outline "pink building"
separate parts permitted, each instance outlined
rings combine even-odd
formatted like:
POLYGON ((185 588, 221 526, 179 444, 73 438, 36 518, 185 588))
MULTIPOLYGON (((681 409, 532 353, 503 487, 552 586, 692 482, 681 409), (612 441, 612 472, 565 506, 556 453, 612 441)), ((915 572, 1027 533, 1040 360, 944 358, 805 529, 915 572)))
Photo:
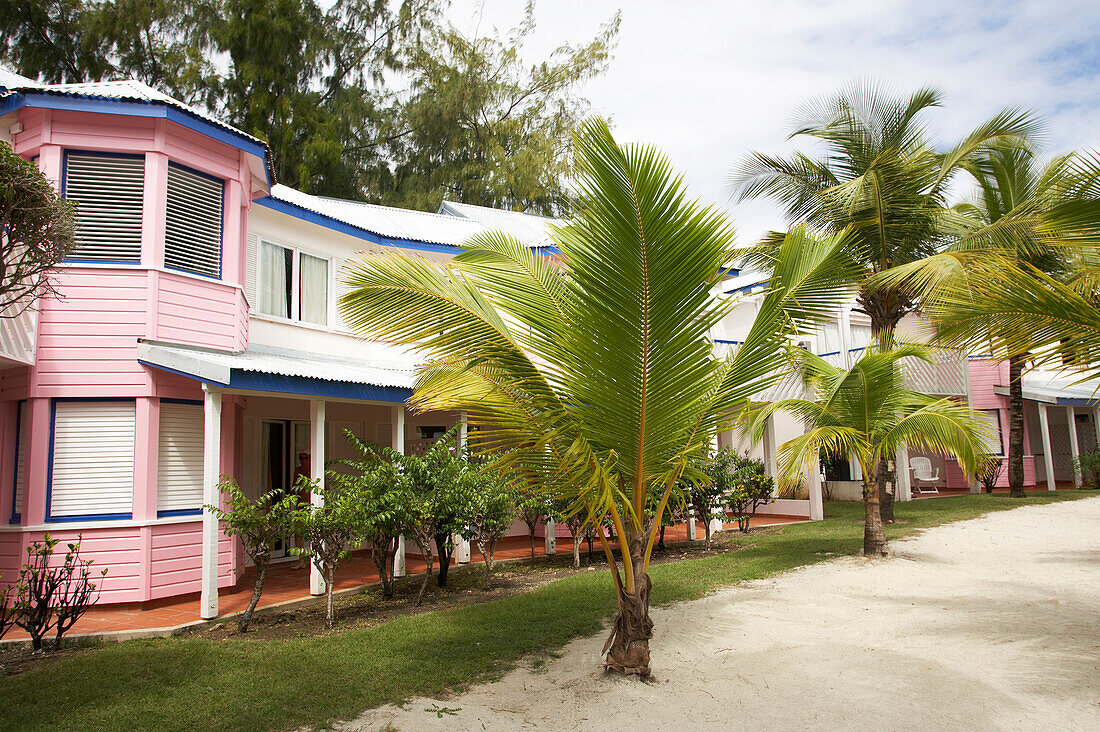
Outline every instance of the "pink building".
MULTIPOLYGON (((273 183, 265 144, 134 81, 43 86, 15 78, 0 95, 0 136, 22 156, 34 161, 65 197, 78 203, 78 247, 56 276, 62 299, 43 299, 37 310, 0 326, 0 575, 13 579, 29 545, 47 532, 63 541, 83 536, 83 552, 107 569, 100 603, 137 603, 200 592, 203 618, 217 615, 217 588, 235 585, 245 567, 245 555, 201 506, 216 502, 219 475, 232 474, 250 494, 290 485, 301 453, 330 458, 350 456, 343 430, 397 449, 416 450, 460 420, 460 414, 407 414, 415 362, 412 355, 356 339, 337 313, 338 271, 351 258, 398 248, 441 262, 459 250, 459 244, 485 227, 458 214, 429 214, 313 197, 273 183)), ((320 478, 325 461, 312 459, 312 473, 320 478)), ((313 576, 311 589, 321 592, 320 576, 313 576)))

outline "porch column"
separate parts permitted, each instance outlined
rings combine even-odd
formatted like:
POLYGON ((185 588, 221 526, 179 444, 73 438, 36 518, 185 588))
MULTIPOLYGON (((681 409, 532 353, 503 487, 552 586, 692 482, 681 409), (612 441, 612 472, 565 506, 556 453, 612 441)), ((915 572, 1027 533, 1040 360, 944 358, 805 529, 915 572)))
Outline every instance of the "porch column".
MULTIPOLYGON (((326 404, 324 400, 310 399, 310 451, 311 479, 321 486, 324 479, 325 461, 326 404)), ((323 595, 326 590, 326 585, 323 575, 311 560, 310 565, 310 595, 323 595)), ((315 489, 311 494, 311 504, 315 509, 323 507, 324 503, 323 495, 315 489)))
POLYGON ((1047 410, 1047 405, 1042 402, 1038 402, 1038 408, 1040 423, 1042 444, 1044 455, 1044 464, 1048 489, 1052 491, 1056 489, 1049 425, 1049 420, 1047 410))
POLYGON ((1073 479, 1076 488, 1081 489, 1082 478, 1078 462, 1080 456, 1078 438, 1075 419, 1075 410, 1073 406, 1065 406, 1069 434, 1071 453, 1071 468, 1073 471, 1073 479))
MULTIPOLYGON (((456 562, 460 564, 468 564, 471 560, 471 546, 469 541, 460 536, 454 537, 456 546, 455 551, 456 562)), ((460 448, 460 452, 464 453, 467 445, 467 425, 465 412, 462 412, 460 416, 458 439, 458 443, 460 448)))
POLYGON ((693 516, 688 518, 687 523, 687 535, 689 541, 697 541, 696 524, 696 520, 693 516))
POLYGON ((897 474, 896 481, 896 500, 903 501, 908 501, 912 499, 911 482, 911 476, 909 468, 909 457, 907 445, 902 445, 898 450, 895 459, 896 470, 897 474))
POLYGON ((823 502, 819 460, 815 457, 811 462, 808 470, 807 481, 810 509, 810 519, 815 521, 823 519, 823 502))
POLYGON ((544 548, 546 556, 551 556, 556 554, 556 524, 552 518, 547 518, 544 524, 544 548))
POLYGON ((1100 449, 1100 408, 1094 407, 1092 411, 1092 417, 1094 430, 1095 448, 1100 449))
POLYGON ((768 476, 773 478, 776 483, 776 492, 777 490, 777 484, 776 441, 774 417, 769 417, 765 425, 764 440, 764 453, 765 471, 768 476))
MULTIPOLYGON (((715 534, 724 530, 724 521, 720 518, 712 518, 710 521, 711 533, 715 534)), ((718 452, 720 443, 718 433, 711 438, 711 448, 713 454, 718 452)), ((724 496, 711 508, 716 511, 721 511, 724 515, 724 506, 721 506, 724 496)))
MULTIPOLYGON (((403 456, 405 448, 405 413, 404 402, 391 407, 391 448, 403 456)), ((406 544, 404 536, 399 536, 397 548, 394 559, 394 577, 404 577, 406 573, 406 544)))
MULTIPOLYGON (((203 505, 215 506, 221 505, 218 487, 220 466, 222 394, 204 384, 204 449, 203 472, 203 505)), ((211 619, 218 615, 218 562, 219 522, 211 511, 204 507, 202 517, 202 551, 200 605, 200 618, 211 619)))

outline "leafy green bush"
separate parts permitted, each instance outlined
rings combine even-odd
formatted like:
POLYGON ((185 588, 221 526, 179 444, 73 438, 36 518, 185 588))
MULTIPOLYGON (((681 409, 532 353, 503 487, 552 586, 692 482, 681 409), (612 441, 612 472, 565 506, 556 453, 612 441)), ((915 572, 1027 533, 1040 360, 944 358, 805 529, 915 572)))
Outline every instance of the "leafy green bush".
POLYGON ((1082 452, 1074 464, 1074 469, 1080 472, 1082 479, 1082 486, 1094 489, 1100 486, 1100 449, 1082 452))
POLYGON ((731 486, 726 500, 729 507, 736 515, 739 531, 747 532, 752 517, 760 506, 772 502, 774 493, 774 480, 766 474, 763 462, 745 455, 740 455, 728 448, 724 448, 729 452, 722 456, 721 466, 726 473, 725 482, 731 486))

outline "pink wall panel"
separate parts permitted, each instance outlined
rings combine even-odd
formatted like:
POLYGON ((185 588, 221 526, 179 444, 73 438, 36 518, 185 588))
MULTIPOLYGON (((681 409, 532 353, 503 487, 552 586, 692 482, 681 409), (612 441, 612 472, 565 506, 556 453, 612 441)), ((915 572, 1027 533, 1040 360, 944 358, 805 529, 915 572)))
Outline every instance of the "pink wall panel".
MULTIPOLYGON (((55 551, 54 559, 59 565, 64 555, 64 545, 77 539, 82 533, 81 556, 94 561, 93 568, 108 568, 108 575, 97 580, 101 591, 100 603, 136 602, 142 600, 141 545, 139 528, 134 527, 123 527, 115 529, 98 529, 76 530, 62 529, 49 532, 51 536, 61 541, 55 551)), ((29 543, 42 538, 45 532, 27 532, 22 535, 24 542, 29 543)))
POLYGON ((20 566, 22 562, 22 534, 15 531, 0 532, 0 588, 14 583, 20 566))
MULTIPOLYGON (((201 549, 202 531, 201 522, 152 526, 152 553, 150 587, 150 595, 153 599, 197 592, 201 590, 201 549)), ((223 535, 219 543, 219 587, 233 586, 239 577, 232 571, 233 554, 232 541, 223 535)))

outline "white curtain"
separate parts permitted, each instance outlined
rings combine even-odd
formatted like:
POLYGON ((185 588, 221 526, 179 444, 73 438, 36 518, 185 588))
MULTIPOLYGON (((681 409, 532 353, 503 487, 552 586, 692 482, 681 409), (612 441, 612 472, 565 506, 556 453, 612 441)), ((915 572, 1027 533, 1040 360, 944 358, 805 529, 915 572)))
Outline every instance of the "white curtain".
POLYGON ((301 253, 299 266, 300 282, 299 304, 300 310, 300 319, 305 322, 327 325, 328 305, 328 260, 301 253))
POLYGON ((288 249, 266 242, 261 242, 260 255, 260 277, 258 299, 258 308, 261 313, 287 318, 291 316, 289 312, 290 260, 288 249))

